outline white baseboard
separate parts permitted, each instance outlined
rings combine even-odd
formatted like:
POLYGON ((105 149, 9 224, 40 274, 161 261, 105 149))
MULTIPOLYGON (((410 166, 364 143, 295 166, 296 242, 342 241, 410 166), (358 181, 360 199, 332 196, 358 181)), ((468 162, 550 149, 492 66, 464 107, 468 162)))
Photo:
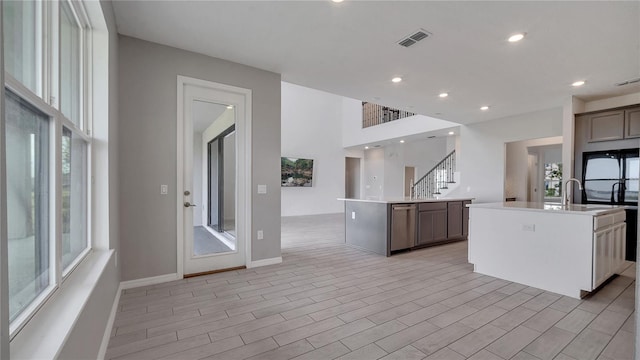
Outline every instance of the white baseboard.
POLYGON ((252 268, 270 265, 278 264, 282 263, 282 257, 279 257, 275 258, 271 258, 254 261, 247 263, 247 268, 252 268))
POLYGON ((106 353, 116 315, 120 298, 122 291, 122 284, 120 284, 117 291, 108 320, 102 342, 99 350, 97 360, 104 360, 106 353))
POLYGON ((176 272, 171 274, 169 274, 152 277, 132 280, 120 282, 120 286, 121 290, 131 289, 132 288, 157 284, 181 279, 176 272))

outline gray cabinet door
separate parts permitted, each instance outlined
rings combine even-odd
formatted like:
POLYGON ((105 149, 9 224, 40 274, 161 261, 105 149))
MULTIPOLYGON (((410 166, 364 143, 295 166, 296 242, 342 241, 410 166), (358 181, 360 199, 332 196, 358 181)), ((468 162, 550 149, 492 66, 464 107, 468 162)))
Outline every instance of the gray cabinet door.
POLYGON ((443 241, 447 239, 447 210, 438 210, 436 211, 420 211, 418 217, 418 235, 416 245, 423 245, 443 241))
POLYGON ((456 201, 454 202, 448 202, 448 215, 447 220, 448 230, 447 239, 455 239, 463 237, 463 205, 462 201, 456 201))
POLYGON ((638 108, 629 109, 625 111, 625 138, 635 138, 640 137, 640 107, 638 108))
POLYGON ((611 111, 588 115, 588 141, 591 142, 615 140, 619 140, 624 138, 625 131, 624 126, 624 110, 618 110, 616 111, 611 111))

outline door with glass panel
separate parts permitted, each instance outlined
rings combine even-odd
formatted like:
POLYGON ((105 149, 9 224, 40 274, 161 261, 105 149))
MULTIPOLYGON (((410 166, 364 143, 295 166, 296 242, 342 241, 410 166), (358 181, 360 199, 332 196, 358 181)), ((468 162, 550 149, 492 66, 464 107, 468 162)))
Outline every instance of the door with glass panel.
POLYGON ((183 212, 184 258, 184 274, 195 274, 216 270, 241 266, 245 265, 244 242, 238 235, 236 230, 237 178, 237 166, 236 119, 244 113, 233 96, 220 91, 201 87, 185 86, 184 93, 184 151, 183 191, 180 205, 183 212))

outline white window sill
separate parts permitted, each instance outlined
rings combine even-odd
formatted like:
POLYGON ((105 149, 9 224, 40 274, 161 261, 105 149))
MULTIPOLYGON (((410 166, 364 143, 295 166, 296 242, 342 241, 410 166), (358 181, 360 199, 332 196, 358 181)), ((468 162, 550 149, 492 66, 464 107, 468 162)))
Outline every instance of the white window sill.
POLYGON ((54 293, 12 340, 10 345, 11 359, 50 359, 57 358, 83 310, 97 283, 114 253, 114 250, 93 250, 77 267, 54 293))

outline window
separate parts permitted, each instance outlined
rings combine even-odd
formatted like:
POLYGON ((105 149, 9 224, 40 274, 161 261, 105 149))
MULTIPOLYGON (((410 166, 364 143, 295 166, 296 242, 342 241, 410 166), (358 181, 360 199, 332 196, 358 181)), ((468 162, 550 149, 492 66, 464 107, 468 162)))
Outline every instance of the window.
POLYGON ((81 29, 69 4, 62 1, 60 8, 60 108, 63 114, 67 116, 76 126, 80 126, 81 72, 81 29))
POLYGON ((556 201, 562 197, 562 189, 561 185, 562 181, 562 163, 544 163, 544 201, 550 202, 551 201, 556 201))
POLYGON ((87 143, 67 128, 63 127, 61 152, 62 160, 62 264, 65 269, 87 248, 87 143))
POLYGON ((88 63, 88 22, 81 2, 61 1, 3 1, 4 50, 6 55, 5 75, 5 142, 7 169, 7 202, 9 285, 10 331, 15 334, 92 248, 89 235, 89 184, 91 137, 87 135, 90 122, 85 113, 84 79, 90 78, 88 63))
POLYGON ((36 94, 41 95, 40 84, 40 65, 42 44, 38 35, 41 33, 40 7, 36 1, 2 1, 3 11, 5 69, 8 73, 25 86, 36 94))
POLYGON ((49 118, 11 92, 6 90, 5 126, 6 135, 7 206, 10 320, 12 321, 25 310, 25 308, 51 284, 49 259, 50 247, 49 224, 50 220, 49 201, 49 154, 49 118))

